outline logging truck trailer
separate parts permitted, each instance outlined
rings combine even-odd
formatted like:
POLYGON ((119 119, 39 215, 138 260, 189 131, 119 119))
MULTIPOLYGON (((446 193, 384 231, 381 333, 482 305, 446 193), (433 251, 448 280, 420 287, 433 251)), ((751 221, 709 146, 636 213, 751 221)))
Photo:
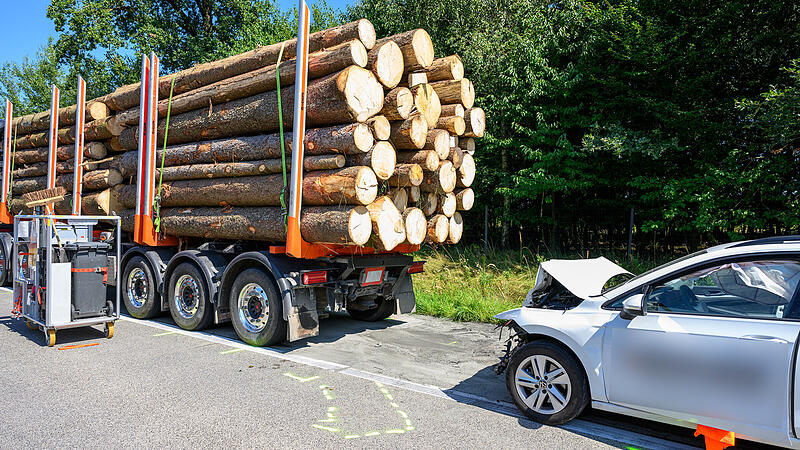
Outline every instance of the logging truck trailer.
POLYGON ((178 326, 188 330, 196 330, 230 321, 239 337, 248 344, 262 346, 314 336, 319 333, 319 320, 332 312, 346 311, 357 320, 378 321, 396 313, 410 313, 416 308, 411 275, 423 271, 423 261, 414 262, 408 254, 418 250, 419 246, 401 245, 389 253, 380 254, 369 248, 343 245, 324 245, 305 242, 300 234, 300 227, 305 119, 305 94, 308 54, 308 7, 301 0, 295 87, 303 93, 295 96, 291 165, 291 180, 287 188, 288 202, 285 243, 270 245, 254 241, 238 242, 213 242, 194 239, 178 239, 158 233, 157 225, 156 146, 159 82, 158 59, 154 53, 142 60, 136 210, 133 231, 121 262, 122 276, 119 281, 124 305, 134 318, 148 318, 168 310, 178 326))

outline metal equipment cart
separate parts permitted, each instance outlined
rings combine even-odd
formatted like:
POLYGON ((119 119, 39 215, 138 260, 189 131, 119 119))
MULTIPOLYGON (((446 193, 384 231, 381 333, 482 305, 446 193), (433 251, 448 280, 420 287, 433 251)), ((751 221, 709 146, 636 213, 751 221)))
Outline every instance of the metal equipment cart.
POLYGON ((113 338, 115 322, 120 316, 119 268, 121 252, 121 219, 117 216, 82 216, 33 214, 15 216, 13 233, 14 315, 23 318, 31 329, 39 329, 43 332, 46 346, 55 345, 55 330, 104 324, 106 338, 113 338), (115 223, 115 232, 96 233, 94 227, 100 221, 115 223), (108 300, 108 285, 115 285, 115 301, 108 300))

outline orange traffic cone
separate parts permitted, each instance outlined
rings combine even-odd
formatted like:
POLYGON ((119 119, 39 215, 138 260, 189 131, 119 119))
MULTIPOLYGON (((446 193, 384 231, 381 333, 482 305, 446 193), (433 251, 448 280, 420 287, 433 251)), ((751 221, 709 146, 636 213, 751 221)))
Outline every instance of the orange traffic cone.
POLYGON ((735 432, 727 431, 711 427, 698 424, 694 436, 704 435, 705 439, 706 450, 722 450, 730 446, 735 446, 735 432))

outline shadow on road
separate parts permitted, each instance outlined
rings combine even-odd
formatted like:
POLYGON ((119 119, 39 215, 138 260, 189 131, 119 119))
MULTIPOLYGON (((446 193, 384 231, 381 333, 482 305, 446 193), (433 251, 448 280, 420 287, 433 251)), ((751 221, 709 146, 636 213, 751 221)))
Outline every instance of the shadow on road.
MULTIPOLYGON (((89 326, 85 327, 56 330, 56 346, 68 344, 85 343, 98 339, 105 339, 104 332, 93 327, 89 326)), ((44 333, 38 329, 29 329, 24 320, 25 319, 14 319, 9 316, 2 316, 0 319, 0 324, 20 335, 24 336, 42 346, 46 346, 44 338, 44 333)))

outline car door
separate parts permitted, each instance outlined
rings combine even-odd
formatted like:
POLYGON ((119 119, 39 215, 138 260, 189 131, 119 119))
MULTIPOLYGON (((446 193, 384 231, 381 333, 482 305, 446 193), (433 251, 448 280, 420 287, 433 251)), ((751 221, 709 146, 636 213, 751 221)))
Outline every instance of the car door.
POLYGON ((674 273, 644 287, 647 314, 627 320, 617 316, 605 325, 602 363, 608 400, 613 403, 691 422, 728 430, 770 442, 785 442, 789 433, 790 397, 794 351, 800 330, 796 305, 800 265, 797 260, 779 257, 722 260, 674 273))

